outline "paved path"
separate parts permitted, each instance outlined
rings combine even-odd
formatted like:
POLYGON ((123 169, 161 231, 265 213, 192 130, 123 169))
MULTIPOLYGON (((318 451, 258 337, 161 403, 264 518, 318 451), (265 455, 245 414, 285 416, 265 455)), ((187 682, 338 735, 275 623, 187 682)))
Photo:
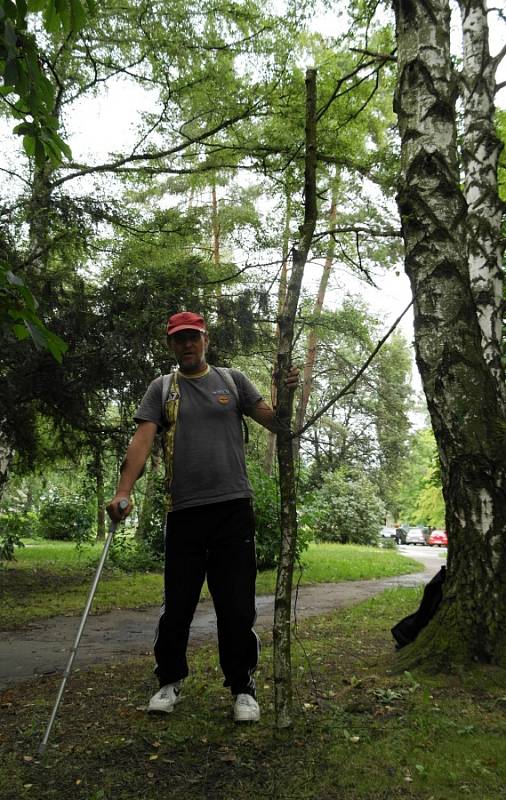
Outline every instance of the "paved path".
MULTIPOLYGON (((0 632, 0 690, 45 674, 62 673, 69 657, 69 649, 73 643, 79 624, 79 618, 60 616, 34 623, 19 631, 0 632)), ((118 610, 99 615, 90 615, 73 665, 81 667, 103 661, 111 661, 151 653, 153 636, 159 613, 159 608, 147 608, 143 610, 118 610)), ((406 554, 422 561, 425 567, 424 572, 378 580, 356 581, 300 587, 295 612, 298 618, 327 613, 337 608, 356 604, 377 594, 387 588, 398 586, 414 586, 426 583, 439 569, 442 563, 437 550, 401 548, 406 554)), ((192 626, 190 643, 197 644, 216 637, 215 616, 210 600, 199 603, 192 626)), ((270 595, 257 598, 258 619, 255 628, 260 631, 271 628, 273 620, 274 597, 270 595)))

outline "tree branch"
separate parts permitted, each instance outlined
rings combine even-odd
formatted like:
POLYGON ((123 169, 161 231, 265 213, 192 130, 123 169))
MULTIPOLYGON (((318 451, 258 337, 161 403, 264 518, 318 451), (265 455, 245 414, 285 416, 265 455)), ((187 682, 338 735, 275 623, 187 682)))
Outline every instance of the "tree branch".
POLYGON ((378 343, 366 361, 353 377, 339 393, 331 398, 317 413, 313 415, 305 425, 299 430, 291 434, 293 438, 299 437, 309 428, 341 398, 350 391, 372 362, 381 348, 386 342, 394 331, 413 303, 412 299, 401 314, 396 320, 382 339, 378 343))
MULTIPOLYGON (((187 137, 187 141, 181 143, 169 149, 160 151, 135 154, 121 158, 116 161, 90 167, 83 167, 69 175, 64 176, 53 182, 52 187, 54 188, 72 179, 86 175, 102 172, 114 172, 124 165, 132 162, 151 161, 161 159, 179 154, 192 145, 202 143, 212 136, 231 127, 237 122, 250 116, 254 111, 254 107, 245 110, 231 118, 215 126, 211 129, 194 138, 187 137)), ((78 168, 81 165, 72 165, 78 168)))

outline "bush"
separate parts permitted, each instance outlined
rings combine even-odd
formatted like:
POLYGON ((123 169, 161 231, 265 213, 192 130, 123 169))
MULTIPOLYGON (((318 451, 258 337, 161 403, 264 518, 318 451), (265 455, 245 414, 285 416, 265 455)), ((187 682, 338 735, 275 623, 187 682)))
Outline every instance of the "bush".
POLYGON ((9 561, 14 559, 14 550, 16 546, 23 546, 17 526, 12 524, 14 515, 6 513, 0 513, 0 561, 9 561))
POLYGON ((378 534, 385 512, 384 504, 377 494, 374 486, 366 476, 354 470, 342 468, 325 476, 321 489, 314 494, 308 516, 315 540, 319 541, 373 545, 378 545, 378 534))
POLYGON ((43 500, 40 506, 37 530, 39 536, 51 540, 67 540, 79 543, 87 541, 91 537, 94 525, 94 515, 90 507, 88 500, 78 495, 61 496, 53 492, 50 497, 43 500))
MULTIPOLYGON (((257 564, 259 570, 274 568, 278 564, 281 536, 280 531, 279 508, 279 493, 277 481, 274 477, 267 475, 258 463, 248 464, 248 474, 254 493, 254 506, 256 526, 256 542, 257 564)), ((299 558, 302 552, 307 549, 311 537, 301 528, 299 532, 295 558, 299 558)))
POLYGON ((114 536, 109 552, 109 560, 113 565, 126 572, 138 572, 155 571, 160 570, 163 566, 163 554, 154 552, 148 543, 137 539, 129 531, 123 528, 118 530, 114 536))
POLYGON ((0 561, 13 560, 15 547, 23 547, 22 537, 27 538, 33 536, 37 525, 37 516, 32 512, 25 513, 9 510, 0 513, 0 561))
POLYGON ((154 489, 152 495, 140 505, 140 517, 135 535, 124 527, 118 530, 113 540, 110 551, 110 559, 113 564, 125 572, 146 571, 158 570, 163 567, 165 545, 164 541, 165 507, 164 473, 163 468, 158 470, 154 478, 154 489))

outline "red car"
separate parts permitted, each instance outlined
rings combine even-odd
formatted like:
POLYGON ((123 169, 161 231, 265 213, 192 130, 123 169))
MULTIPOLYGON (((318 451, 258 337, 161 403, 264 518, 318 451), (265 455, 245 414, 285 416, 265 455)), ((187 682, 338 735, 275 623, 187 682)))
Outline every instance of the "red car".
POLYGON ((447 531, 440 529, 434 529, 430 535, 428 540, 428 544, 432 546, 443 546, 447 548, 448 544, 447 531))

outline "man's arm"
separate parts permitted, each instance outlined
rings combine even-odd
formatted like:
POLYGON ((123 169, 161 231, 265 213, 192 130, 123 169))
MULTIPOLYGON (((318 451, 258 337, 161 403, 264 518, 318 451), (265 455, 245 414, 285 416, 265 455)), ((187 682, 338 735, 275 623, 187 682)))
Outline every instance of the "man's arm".
POLYGON ((117 522, 129 515, 132 508, 130 497, 134 484, 143 471, 157 432, 157 424, 149 421, 141 421, 128 446, 121 470, 120 478, 115 496, 106 507, 109 515, 113 521, 117 522), (118 504, 123 498, 129 502, 126 509, 122 514, 118 508, 118 504))
MULTIPOLYGON (((280 432, 280 427, 274 410, 261 398, 255 405, 249 413, 251 418, 274 433, 280 432)), ((290 391, 295 391, 299 383, 299 369, 293 366, 288 372, 286 380, 286 385, 290 391)))
POLYGON ((263 400, 259 400, 249 413, 249 416, 255 421, 274 433, 278 432, 278 428, 276 424, 276 416, 274 410, 263 400))

